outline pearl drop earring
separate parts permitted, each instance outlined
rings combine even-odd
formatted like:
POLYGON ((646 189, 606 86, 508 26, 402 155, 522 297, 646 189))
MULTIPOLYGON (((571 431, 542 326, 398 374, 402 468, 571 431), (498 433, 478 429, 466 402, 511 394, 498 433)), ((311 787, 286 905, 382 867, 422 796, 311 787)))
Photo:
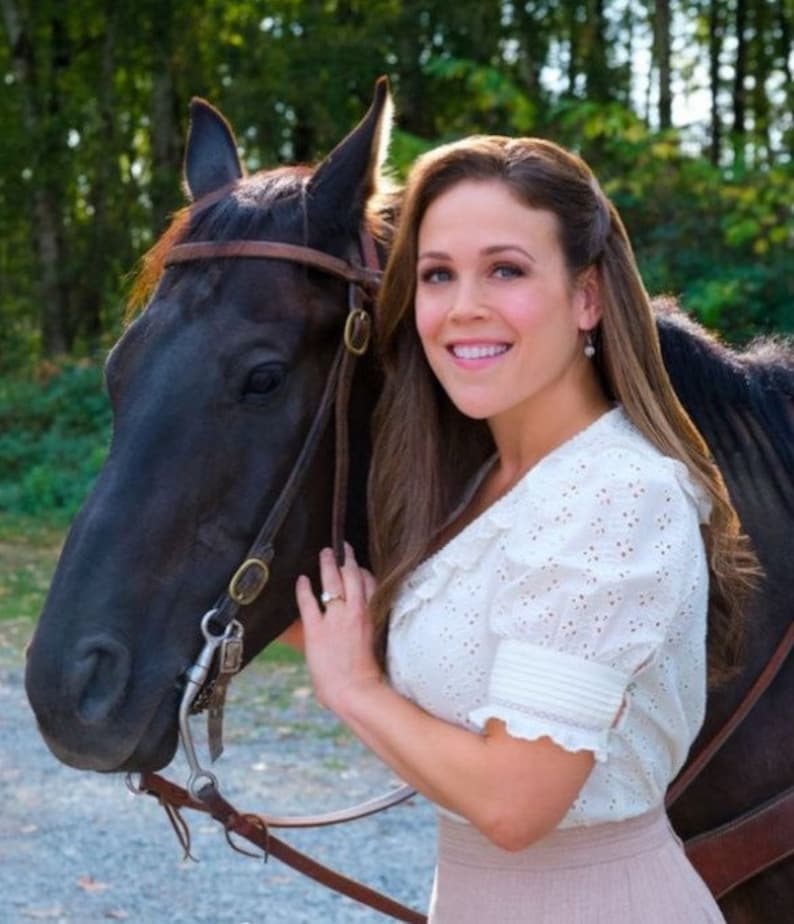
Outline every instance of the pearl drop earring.
POLYGON ((594 346, 591 332, 587 331, 585 339, 584 355, 589 359, 593 358, 596 352, 595 346, 594 346))

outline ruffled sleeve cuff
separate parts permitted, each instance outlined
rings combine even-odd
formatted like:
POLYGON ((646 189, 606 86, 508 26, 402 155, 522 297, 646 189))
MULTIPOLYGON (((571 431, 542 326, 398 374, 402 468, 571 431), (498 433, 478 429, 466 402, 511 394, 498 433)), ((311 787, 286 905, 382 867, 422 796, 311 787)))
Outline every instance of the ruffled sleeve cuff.
POLYGON ((469 719, 476 727, 483 729, 488 719, 495 718, 504 721, 509 735, 530 740, 548 736, 560 746, 570 751, 591 750, 599 762, 607 759, 609 731, 619 714, 630 676, 609 666, 519 640, 506 639, 501 641, 497 650, 489 684, 488 699, 485 705, 470 712, 469 719))

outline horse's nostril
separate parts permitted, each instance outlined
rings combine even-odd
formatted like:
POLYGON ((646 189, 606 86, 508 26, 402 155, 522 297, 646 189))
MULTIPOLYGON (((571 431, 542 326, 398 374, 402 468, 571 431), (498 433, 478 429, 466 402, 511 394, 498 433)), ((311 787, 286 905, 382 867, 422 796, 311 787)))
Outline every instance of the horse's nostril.
POLYGON ((94 724, 105 720, 114 708, 124 698, 131 667, 131 659, 128 649, 118 641, 108 637, 85 639, 78 647, 70 675, 70 685, 79 716, 86 724, 94 724))

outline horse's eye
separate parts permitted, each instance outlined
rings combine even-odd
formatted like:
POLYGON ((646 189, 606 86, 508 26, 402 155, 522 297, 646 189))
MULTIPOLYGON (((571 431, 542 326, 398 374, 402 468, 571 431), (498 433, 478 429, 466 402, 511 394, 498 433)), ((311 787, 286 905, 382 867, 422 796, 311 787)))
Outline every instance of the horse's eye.
POLYGON ((257 403, 269 397, 277 390, 284 380, 284 368, 278 364, 268 364, 257 367, 250 372, 243 388, 243 400, 248 402, 257 403))

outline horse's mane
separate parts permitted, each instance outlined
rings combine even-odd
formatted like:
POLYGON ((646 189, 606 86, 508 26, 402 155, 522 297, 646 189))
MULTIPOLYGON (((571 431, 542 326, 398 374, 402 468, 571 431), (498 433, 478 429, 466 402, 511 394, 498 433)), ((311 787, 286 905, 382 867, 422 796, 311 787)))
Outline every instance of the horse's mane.
MULTIPOLYGON (((688 407, 698 409, 694 416, 712 425, 708 428, 714 431, 726 445, 730 444, 740 452, 747 439, 749 426, 757 425, 763 433, 767 461, 778 477, 791 481, 794 470, 794 340, 773 336, 760 337, 740 351, 729 347, 683 312, 673 298, 661 297, 653 300, 665 364, 679 396, 688 407)), ((780 483, 786 495, 792 495, 792 486, 780 483)))
POLYGON ((745 403, 755 388, 773 389, 781 392, 789 398, 794 398, 794 340, 779 336, 769 335, 757 338, 742 350, 733 349, 722 342, 681 309, 675 299, 668 296, 653 298, 653 307, 656 314, 661 339, 672 360, 686 361, 688 370, 693 357, 701 374, 717 377, 717 386, 722 394, 745 403))
MULTIPOLYGON (((308 242, 307 212, 305 199, 308 182, 314 172, 313 168, 301 165, 260 171, 201 198, 174 213, 168 228, 143 257, 133 277, 125 319, 130 320, 148 303, 164 271, 167 256, 173 245, 193 241, 223 241, 260 238, 278 240, 291 229, 294 234, 296 211, 302 220, 304 245, 308 242)), ((387 187, 373 194, 366 206, 365 223, 377 240, 386 241, 390 237, 395 193, 387 187)), ((358 229, 346 227, 347 213, 336 211, 319 217, 326 231, 340 235, 357 233, 358 229)), ((312 222, 319 218, 313 213, 312 222)))

